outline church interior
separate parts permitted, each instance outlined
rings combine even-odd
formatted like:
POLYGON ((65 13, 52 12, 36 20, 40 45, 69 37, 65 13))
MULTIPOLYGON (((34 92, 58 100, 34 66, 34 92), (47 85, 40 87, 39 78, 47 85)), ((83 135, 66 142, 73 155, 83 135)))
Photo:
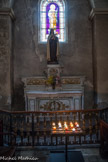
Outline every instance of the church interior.
POLYGON ((108 162, 108 0, 0 0, 0 160, 4 161, 23 161, 21 160, 44 162, 98 162, 108 162))

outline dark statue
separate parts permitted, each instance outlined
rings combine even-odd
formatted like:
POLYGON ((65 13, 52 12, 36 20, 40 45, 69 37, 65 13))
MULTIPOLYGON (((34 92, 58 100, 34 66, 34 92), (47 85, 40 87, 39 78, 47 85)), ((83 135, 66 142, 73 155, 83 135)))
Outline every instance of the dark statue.
POLYGON ((58 64, 59 49, 59 42, 58 38, 54 33, 54 29, 52 29, 51 28, 50 33, 48 37, 47 44, 47 60, 48 64, 58 64))

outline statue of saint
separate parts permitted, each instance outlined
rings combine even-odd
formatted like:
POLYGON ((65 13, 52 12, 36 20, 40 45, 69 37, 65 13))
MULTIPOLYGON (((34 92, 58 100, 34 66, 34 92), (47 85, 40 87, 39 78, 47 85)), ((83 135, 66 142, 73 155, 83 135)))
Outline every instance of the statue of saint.
POLYGON ((56 7, 53 3, 50 7, 49 13, 48 14, 50 22, 50 28, 56 29, 54 28, 56 28, 57 18, 57 10, 56 12, 55 7, 56 7))
POLYGON ((50 65, 50 63, 53 64, 58 64, 59 49, 59 42, 58 38, 54 33, 54 29, 52 29, 51 28, 50 33, 48 37, 47 44, 47 61, 50 65))

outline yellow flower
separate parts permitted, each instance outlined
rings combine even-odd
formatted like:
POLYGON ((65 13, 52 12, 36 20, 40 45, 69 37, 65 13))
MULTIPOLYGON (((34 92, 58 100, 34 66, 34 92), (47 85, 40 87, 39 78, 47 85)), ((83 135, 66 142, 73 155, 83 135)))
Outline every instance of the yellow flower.
POLYGON ((53 80, 53 76, 49 76, 48 81, 47 79, 48 84, 53 84, 54 78, 53 80))

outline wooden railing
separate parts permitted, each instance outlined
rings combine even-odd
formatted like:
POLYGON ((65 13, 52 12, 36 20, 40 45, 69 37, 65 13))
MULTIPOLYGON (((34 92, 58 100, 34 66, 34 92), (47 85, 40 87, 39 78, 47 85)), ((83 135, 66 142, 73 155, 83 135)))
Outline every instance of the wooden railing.
POLYGON ((107 123, 102 120, 100 122, 100 153, 102 157, 108 159, 108 123, 107 123))
POLYGON ((14 134, 15 138, 11 136, 5 136, 5 140, 8 140, 8 144, 13 144, 19 146, 49 146, 60 145, 64 145, 66 141, 66 139, 65 135, 61 134, 55 135, 57 134, 52 134, 52 123, 55 122, 57 126, 59 120, 62 124, 66 121, 69 126, 70 121, 74 122, 78 121, 80 128, 81 128, 83 133, 81 134, 69 134, 68 137, 68 141, 67 141, 69 145, 78 144, 76 145, 91 144, 96 144, 100 142, 100 128, 99 123, 101 114, 104 113, 102 110, 92 109, 90 110, 64 111, 44 112, 26 112, 21 111, 16 112, 0 111, 0 118, 3 122, 3 131, 4 133, 8 133, 10 132, 14 134))
POLYGON ((83 134, 79 135, 78 134, 74 135, 70 134, 68 137, 68 144, 92 144, 99 143, 100 139, 99 132, 100 132, 99 123, 100 118, 107 122, 108 118, 108 107, 107 109, 101 110, 89 110, 67 111, 47 112, 16 112, 0 111, 0 118, 3 122, 4 141, 9 141, 6 143, 10 144, 14 143, 16 145, 23 145, 21 146, 30 145, 34 145, 32 146, 39 145, 61 145, 65 144, 65 135, 55 135, 51 133, 52 129, 52 123, 54 122, 57 124, 60 120, 63 124, 65 120, 66 121, 68 125, 71 121, 73 122, 77 121, 79 124, 83 132, 83 134), (10 137, 10 132, 14 135, 15 139, 11 136, 10 137))
POLYGON ((107 108, 100 110, 100 116, 101 120, 102 120, 107 123, 108 123, 108 108, 107 108))

